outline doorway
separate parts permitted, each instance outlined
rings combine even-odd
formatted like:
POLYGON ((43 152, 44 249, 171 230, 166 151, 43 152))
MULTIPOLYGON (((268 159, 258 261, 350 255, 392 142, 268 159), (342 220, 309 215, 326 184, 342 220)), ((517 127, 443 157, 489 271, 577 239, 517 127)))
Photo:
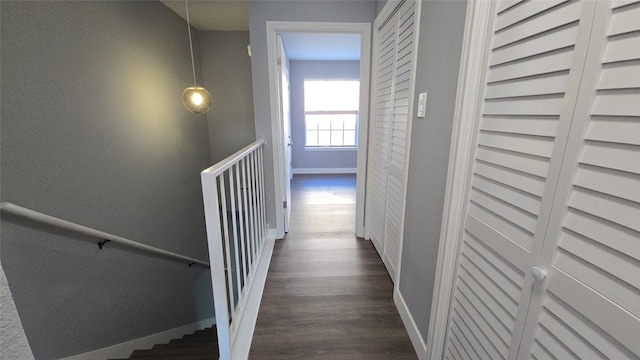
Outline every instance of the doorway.
MULTIPOLYGON (((339 34, 358 35, 360 39, 360 76, 359 123, 357 139, 356 196, 355 226, 354 231, 356 236, 363 237, 364 233, 365 188, 369 111, 369 100, 368 96, 370 64, 370 43, 371 35, 370 24, 364 23, 324 23, 302 22, 267 22, 267 37, 272 125, 274 169, 274 177, 276 204, 281 202, 282 206, 276 206, 276 238, 282 238, 288 229, 291 206, 291 148, 299 145, 289 139, 291 131, 283 101, 287 102, 288 96, 288 86, 283 84, 283 64, 287 61, 286 56, 282 51, 281 40, 283 35, 295 34, 318 35, 322 34, 334 36, 339 34)), ((313 43, 314 47, 318 44, 313 43)))

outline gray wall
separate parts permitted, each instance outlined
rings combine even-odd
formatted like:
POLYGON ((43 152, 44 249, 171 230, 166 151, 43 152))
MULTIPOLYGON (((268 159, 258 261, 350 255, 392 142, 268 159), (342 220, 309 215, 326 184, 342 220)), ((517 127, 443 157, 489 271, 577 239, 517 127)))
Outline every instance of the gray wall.
POLYGON ((248 55, 249 31, 201 31, 200 36, 201 56, 204 85, 213 96, 213 104, 211 109, 207 114, 212 163, 217 163, 255 140, 255 130, 251 73, 251 59, 248 55))
MULTIPOLYGON (((206 116, 191 114, 182 107, 181 92, 193 82, 185 22, 159 2, 1 2, 1 168, 1 199, 45 213, 193 257, 207 259, 207 251, 199 172, 210 164, 206 116)), ((51 359, 85 352, 191 323, 213 316, 209 271, 107 244, 105 250, 98 250, 95 240, 2 214, 2 265, 34 355, 39 359, 51 359)))
POLYGON ((0 342, 2 349, 2 359, 12 359, 29 360, 34 359, 15 306, 12 295, 10 291, 4 271, 0 262, 0 309, 3 309, 0 313, 0 342))
POLYGON ((376 0, 376 5, 375 12, 376 16, 378 16, 388 1, 389 0, 376 0))
POLYGON ((360 74, 360 66, 359 61, 290 61, 291 122, 292 139, 294 143, 292 158, 294 171, 298 168, 357 168, 357 152, 352 150, 342 151, 305 151, 304 86, 304 80, 359 80, 360 74))
POLYGON ((275 206, 273 160, 273 152, 271 135, 272 131, 270 115, 269 81, 267 55, 266 30, 266 21, 299 21, 322 22, 360 22, 369 23, 373 21, 375 14, 375 2, 367 0, 339 1, 307 0, 282 0, 278 1, 263 0, 249 2, 249 11, 250 33, 252 48, 252 69, 253 91, 256 137, 267 139, 267 146, 265 146, 265 181, 267 214, 270 227, 275 228, 275 206))
MULTIPOLYGON (((417 119, 414 112, 408 182, 400 283, 400 291, 426 343, 433 290, 447 173, 449 151, 463 31, 466 12, 466 1, 444 1, 422 1, 422 10, 416 84, 416 93, 428 92, 426 119, 417 119)), ((417 109, 417 97, 413 109, 417 109)))

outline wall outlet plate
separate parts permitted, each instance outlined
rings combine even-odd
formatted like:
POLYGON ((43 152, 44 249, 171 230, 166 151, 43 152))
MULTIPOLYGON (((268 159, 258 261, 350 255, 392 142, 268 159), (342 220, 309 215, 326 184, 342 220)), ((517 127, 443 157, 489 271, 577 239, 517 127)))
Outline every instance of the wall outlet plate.
POLYGON ((424 92, 419 94, 419 99, 418 103, 417 116, 419 118, 425 118, 426 109, 427 93, 428 92, 424 92))

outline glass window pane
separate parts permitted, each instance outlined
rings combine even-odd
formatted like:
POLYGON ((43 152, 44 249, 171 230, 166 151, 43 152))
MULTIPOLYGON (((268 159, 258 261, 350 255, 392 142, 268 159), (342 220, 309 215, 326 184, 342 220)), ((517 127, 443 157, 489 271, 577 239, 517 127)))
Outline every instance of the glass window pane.
POLYGON ((347 110, 356 111, 359 106, 359 81, 355 80, 324 80, 320 81, 316 80, 305 80, 304 85, 304 103, 305 111, 310 111, 347 110))
POLYGON ((318 144, 317 135, 318 137, 318 132, 314 130, 309 130, 307 131, 306 132, 306 146, 317 146, 318 144))
POLYGON ((346 115, 345 118, 344 125, 344 129, 353 130, 357 129, 356 128, 356 115, 354 114, 352 115, 346 115))
POLYGON ((343 128, 344 119, 344 115, 338 114, 334 115, 333 114, 331 121, 331 129, 334 130, 342 130, 343 128))
POLYGON ((312 130, 317 129, 318 123, 318 116, 316 115, 307 115, 305 116, 306 122, 306 129, 308 130, 312 130))
POLYGON ((344 132, 344 146, 355 146, 356 144, 356 134, 355 130, 347 130, 345 131, 344 132))
POLYGON ((319 131, 318 134, 318 146, 329 146, 331 145, 330 140, 330 131, 319 131))
POLYGON ((319 120, 318 123, 318 128, 321 130, 329 130, 331 125, 330 118, 331 120, 331 115, 318 115, 319 120))
POLYGON ((331 145, 334 146, 343 146, 344 144, 343 136, 344 134, 342 130, 334 130, 336 131, 331 131, 331 145))

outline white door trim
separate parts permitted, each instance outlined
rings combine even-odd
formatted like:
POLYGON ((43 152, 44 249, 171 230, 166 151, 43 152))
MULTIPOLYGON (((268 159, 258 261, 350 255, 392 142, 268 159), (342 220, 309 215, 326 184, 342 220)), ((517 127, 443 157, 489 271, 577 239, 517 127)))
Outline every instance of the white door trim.
POLYGON ((281 37, 277 34, 276 38, 277 50, 277 97, 278 111, 277 126, 280 132, 281 140, 281 145, 283 149, 283 156, 282 171, 285 176, 281 185, 283 201, 288 204, 283 212, 284 232, 288 232, 291 212, 291 196, 290 181, 293 176, 291 166, 292 149, 287 145, 290 143, 291 133, 290 89, 290 80, 288 66, 289 60, 281 37), (284 138, 287 133, 289 138, 284 138), (285 100, 287 105, 285 108, 285 100), (284 88, 286 84, 287 89, 284 88))
POLYGON ((357 154, 356 226, 355 231, 356 235, 360 237, 364 236, 364 218, 366 167, 369 117, 369 83, 371 56, 371 24, 367 23, 304 22, 266 21, 266 27, 269 75, 270 102, 273 146, 274 185, 276 205, 276 238, 284 238, 284 209, 279 205, 283 197, 282 187, 283 181, 283 167, 284 151, 278 114, 276 59, 277 61, 276 35, 281 32, 310 32, 333 33, 355 33, 361 35, 360 84, 360 93, 365 96, 360 96, 358 147, 357 154))
POLYGON ((461 234, 464 222, 465 204, 468 177, 471 170, 473 140, 481 105, 481 90, 484 77, 485 62, 477 59, 485 59, 490 25, 492 4, 488 1, 470 0, 468 4, 456 98, 445 197, 434 289, 427 340, 427 359, 442 359, 445 344, 447 325, 461 234))

